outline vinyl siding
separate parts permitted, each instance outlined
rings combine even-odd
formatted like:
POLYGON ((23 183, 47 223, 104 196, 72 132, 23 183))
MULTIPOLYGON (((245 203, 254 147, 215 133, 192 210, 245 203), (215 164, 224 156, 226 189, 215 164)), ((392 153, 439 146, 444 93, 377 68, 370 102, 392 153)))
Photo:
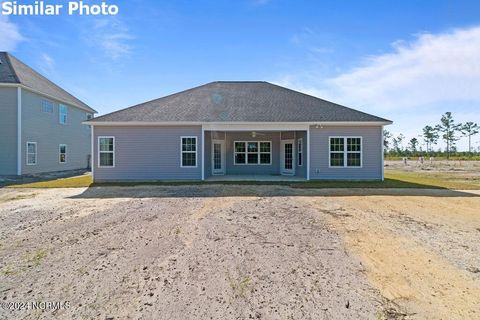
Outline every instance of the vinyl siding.
POLYGON ((378 180, 382 179, 382 147, 383 143, 382 132, 382 127, 378 126, 374 127, 329 127, 317 128, 310 126, 310 157, 311 161, 310 166, 310 179, 343 180, 378 180), (363 166, 360 168, 329 168, 329 136, 358 136, 363 138, 362 145, 363 150, 362 155, 363 166))
POLYGON ((94 127, 94 181, 123 180, 200 180, 202 163, 201 126, 167 126, 163 127, 94 127), (108 168, 98 168, 98 136, 115 136, 115 166, 108 168), (197 136, 197 168, 180 167, 181 154, 180 142, 181 136, 197 136))
POLYGON ((46 98, 22 88, 22 174, 32 174, 46 172, 70 170, 87 168, 91 147, 90 129, 81 123, 86 120, 86 111, 67 105, 68 109, 67 123, 64 125, 59 123, 59 102, 51 99, 46 98), (37 165, 26 165, 26 142, 37 142, 37 165), (59 144, 67 144, 67 159, 66 163, 59 163, 59 144), (42 112, 41 107, 43 99, 54 102, 53 113, 42 112))
POLYGON ((305 131, 297 131, 295 135, 295 154, 296 176, 302 177, 306 178, 307 165, 306 161, 307 149, 307 136, 305 131), (303 149, 302 152, 302 166, 298 166, 298 139, 302 139, 303 143, 302 144, 303 149))
POLYGON ((17 97, 17 88, 0 88, 0 109, 1 113, 0 120, 0 175, 17 175, 17 97))

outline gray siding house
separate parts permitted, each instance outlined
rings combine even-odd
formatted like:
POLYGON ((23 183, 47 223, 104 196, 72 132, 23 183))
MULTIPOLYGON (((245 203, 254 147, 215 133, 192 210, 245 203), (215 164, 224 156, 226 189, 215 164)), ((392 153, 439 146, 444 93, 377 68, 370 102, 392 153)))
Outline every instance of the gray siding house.
POLYGON ((93 176, 95 181, 130 180, 184 180, 255 179, 271 177, 300 180, 331 179, 383 180, 383 126, 393 123, 388 120, 266 82, 254 81, 221 82, 207 84, 95 118, 84 123, 91 125, 92 131, 93 176))
POLYGON ((96 111, 44 77, 8 53, 0 51, 0 175, 17 175, 30 174, 88 168, 91 149, 91 129, 82 122, 91 119, 96 111))

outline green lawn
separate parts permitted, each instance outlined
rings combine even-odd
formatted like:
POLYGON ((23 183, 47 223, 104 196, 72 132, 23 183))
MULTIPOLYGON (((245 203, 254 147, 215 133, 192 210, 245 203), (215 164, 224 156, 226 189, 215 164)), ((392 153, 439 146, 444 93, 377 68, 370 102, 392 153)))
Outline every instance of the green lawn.
POLYGON ((92 184, 92 180, 90 175, 84 175, 68 178, 63 178, 52 180, 36 182, 28 183, 14 184, 7 187, 11 188, 62 188, 83 187, 87 187, 92 184))
POLYGON ((257 185, 287 185, 297 188, 435 188, 465 190, 475 190, 480 189, 480 184, 459 181, 455 181, 451 174, 445 173, 432 173, 428 172, 422 173, 387 170, 385 173, 385 181, 319 181, 297 182, 259 182, 251 181, 229 182, 205 182, 195 181, 173 182, 160 181, 158 182, 137 182, 115 183, 104 183, 92 184, 91 177, 87 175, 39 182, 19 184, 8 186, 12 188, 65 188, 78 187, 101 186, 124 186, 147 185, 204 185, 208 184, 257 185))

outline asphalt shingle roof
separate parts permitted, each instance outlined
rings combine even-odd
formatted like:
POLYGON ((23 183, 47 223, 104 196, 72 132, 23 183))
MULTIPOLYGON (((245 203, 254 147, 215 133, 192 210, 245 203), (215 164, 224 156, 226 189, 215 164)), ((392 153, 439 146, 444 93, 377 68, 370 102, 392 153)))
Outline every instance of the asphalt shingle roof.
POLYGON ((91 122, 212 122, 344 122, 390 122, 388 120, 346 107, 283 87, 262 81, 218 81, 143 103, 92 119, 91 122))
POLYGON ((72 105, 83 108, 95 114, 96 111, 83 102, 55 84, 7 52, 0 52, 0 83, 17 84, 21 84, 36 91, 60 100, 72 105))

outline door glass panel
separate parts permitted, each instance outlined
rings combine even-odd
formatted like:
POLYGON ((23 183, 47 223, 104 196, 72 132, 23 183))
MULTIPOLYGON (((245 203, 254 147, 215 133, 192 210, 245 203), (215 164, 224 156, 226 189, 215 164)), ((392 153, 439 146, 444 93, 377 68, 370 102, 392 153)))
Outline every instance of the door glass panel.
POLYGON ((222 169, 221 149, 221 144, 214 144, 214 168, 215 170, 219 170, 222 169))
POLYGON ((284 163, 285 169, 292 169, 293 167, 293 144, 289 143, 286 143, 284 147, 284 153, 285 159, 284 163))

